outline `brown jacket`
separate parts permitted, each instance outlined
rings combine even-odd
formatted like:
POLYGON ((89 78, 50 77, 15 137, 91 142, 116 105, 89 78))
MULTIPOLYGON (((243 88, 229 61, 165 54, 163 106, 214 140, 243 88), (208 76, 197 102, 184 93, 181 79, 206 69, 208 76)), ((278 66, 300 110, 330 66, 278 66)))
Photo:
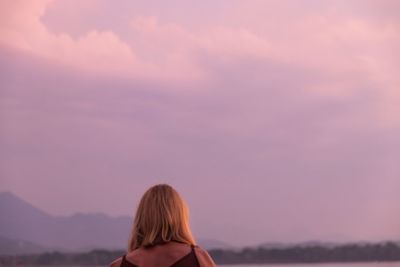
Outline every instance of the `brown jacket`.
POLYGON ((190 245, 173 241, 170 242, 159 244, 149 247, 136 249, 126 254, 112 262, 108 267, 185 267, 216 267, 215 263, 207 252, 207 251, 198 246, 190 246, 190 245))

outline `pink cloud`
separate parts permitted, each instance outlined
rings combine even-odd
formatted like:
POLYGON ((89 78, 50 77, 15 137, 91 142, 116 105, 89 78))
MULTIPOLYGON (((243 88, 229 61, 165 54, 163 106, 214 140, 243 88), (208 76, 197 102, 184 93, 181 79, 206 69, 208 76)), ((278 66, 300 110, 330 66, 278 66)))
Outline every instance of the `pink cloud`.
POLYGON ((177 24, 172 23, 160 24, 155 16, 138 16, 131 19, 132 33, 137 35, 138 42, 127 43, 112 31, 105 31, 91 30, 82 36, 75 38, 66 33, 55 34, 49 31, 43 23, 40 18, 46 11, 46 7, 51 1, 35 1, 29 5, 25 5, 19 2, 11 4, 4 4, 3 10, 6 10, 8 15, 3 18, 5 22, 0 29, 0 42, 15 47, 28 51, 34 54, 85 70, 139 78, 154 78, 170 80, 196 80, 205 78, 206 70, 196 60, 196 51, 205 51, 217 55, 240 56, 265 56, 269 50, 267 42, 244 28, 238 29, 223 27, 212 28, 202 33, 194 33, 177 24), (159 55, 149 59, 152 54, 159 55))
MULTIPOLYGON (((397 89, 400 85, 400 81, 396 72, 399 67, 399 54, 396 49, 400 46, 399 25, 392 17, 386 21, 383 16, 389 7, 397 8, 393 2, 385 1, 381 5, 371 4, 364 9, 375 8, 382 14, 380 18, 369 19, 365 15, 351 16, 345 12, 354 8, 344 3, 312 4, 299 5, 289 1, 270 1, 236 2, 223 13, 223 23, 208 24, 195 30, 185 24, 163 20, 153 15, 133 15, 127 22, 130 29, 123 35, 114 29, 105 30, 91 29, 77 38, 65 32, 52 33, 41 20, 51 0, 38 0, 29 2, 15 1, 2 4, 1 9, 0 43, 19 48, 39 56, 86 71, 136 79, 154 79, 167 82, 180 81, 198 82, 213 79, 208 64, 218 64, 227 67, 232 64, 239 64, 243 60, 272 61, 321 72, 330 79, 320 79, 308 87, 309 91, 319 97, 339 97, 344 99, 357 93, 358 87, 365 83, 366 79, 381 86, 379 94, 381 104, 374 108, 375 115, 384 117, 388 125, 395 120, 396 102, 400 97, 397 89)), ((354 6, 361 4, 356 0, 354 6)), ((87 11, 87 3, 83 4, 87 11)))
MULTIPOLYGON (((42 199, 43 206, 60 213, 82 209, 78 202, 86 196, 88 190, 96 190, 96 196, 88 210, 102 210, 113 213, 125 213, 131 209, 131 203, 104 206, 96 200, 107 194, 111 186, 116 186, 124 196, 138 195, 150 182, 162 180, 174 181, 187 191, 198 209, 197 220, 213 213, 219 220, 212 233, 233 242, 255 242, 273 238, 285 240, 334 236, 336 231, 353 238, 393 236, 397 233, 395 212, 398 198, 398 118, 398 28, 394 18, 358 16, 361 11, 357 8, 343 7, 340 1, 278 1, 242 1, 237 5, 226 2, 224 11, 203 24, 204 18, 184 10, 186 22, 171 11, 158 6, 159 13, 144 12, 122 14, 114 2, 105 8, 96 1, 90 2, 100 11, 97 19, 85 21, 86 16, 94 16, 87 7, 79 11, 79 22, 72 20, 68 23, 85 23, 76 35, 62 28, 52 32, 51 21, 42 20, 47 2, 9 2, 3 9, 0 42, 20 49, 0 49, 1 65, 1 157, 3 169, 3 185, 42 199), (253 229, 243 229, 243 215, 259 218, 253 229), (241 236, 232 236, 224 223, 234 221, 241 236), (266 215, 261 216, 258 209, 247 209, 252 203, 265 203, 266 215), (206 211, 200 199, 206 193, 213 204, 206 211), (33 182, 44 183, 46 187, 25 187, 33 182), (69 202, 71 191, 77 196, 74 203, 69 202), (376 214, 380 219, 369 221, 370 214, 376 214), (364 221, 371 222, 363 229, 358 225, 364 221), (57 201, 47 201, 57 191, 57 201), (290 230, 294 225, 303 231, 290 230), (228 180, 231 190, 225 191, 228 180), (227 213, 219 217, 222 208, 227 213), (346 221, 336 220, 345 217, 346 221)), ((215 4, 205 1, 203 10, 214 10, 215 4)), ((63 9, 55 10, 53 16, 64 16, 63 9)), ((135 2, 127 1, 133 11, 135 2)))
POLYGON ((50 1, 36 1, 27 6, 19 2, 10 4, 4 4, 4 9, 9 15, 3 17, 4 22, 0 29, 0 42, 7 45, 25 50, 37 55, 50 59, 84 70, 106 73, 112 75, 141 78, 145 77, 149 78, 186 80, 185 79, 189 78, 195 79, 198 75, 192 66, 186 62, 184 58, 179 55, 172 53, 168 55, 168 61, 166 65, 159 65, 141 60, 136 55, 129 44, 125 43, 114 33, 110 31, 102 31, 92 30, 83 36, 76 39, 65 33, 55 34, 51 33, 40 20, 40 16, 45 12, 46 6, 50 1))
POLYGON ((51 1, 31 1, 30 4, 15 2, 4 4, 7 15, 2 19, 6 22, 1 26, 0 42, 19 48, 26 50, 34 54, 51 59, 80 68, 104 71, 118 72, 126 69, 130 67, 138 68, 135 56, 128 45, 124 43, 112 32, 102 32, 92 31, 83 37, 76 40, 67 34, 51 34, 39 19, 45 11, 47 4, 51 1))

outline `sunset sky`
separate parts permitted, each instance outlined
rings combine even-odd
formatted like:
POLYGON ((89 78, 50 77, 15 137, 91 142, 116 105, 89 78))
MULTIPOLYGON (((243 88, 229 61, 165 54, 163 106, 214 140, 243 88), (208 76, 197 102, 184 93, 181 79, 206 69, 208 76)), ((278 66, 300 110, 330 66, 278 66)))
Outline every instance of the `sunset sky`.
POLYGON ((189 204, 193 229, 197 237, 218 239, 233 245, 245 245, 266 242, 296 242, 310 240, 334 241, 400 239, 400 1, 394 0, 270 0, 137 1, 125 0, 52 0, 0 1, 0 191, 10 191, 49 213, 56 215, 68 215, 78 212, 103 212, 113 216, 133 215, 138 200, 148 187, 157 183, 169 183, 179 191, 189 204))

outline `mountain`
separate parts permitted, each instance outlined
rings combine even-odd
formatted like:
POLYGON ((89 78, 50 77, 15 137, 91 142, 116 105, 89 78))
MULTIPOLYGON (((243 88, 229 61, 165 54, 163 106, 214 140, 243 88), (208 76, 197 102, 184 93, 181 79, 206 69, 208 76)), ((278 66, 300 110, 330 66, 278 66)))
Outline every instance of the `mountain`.
POLYGON ((0 236, 0 255, 10 255, 27 253, 32 254, 37 253, 41 253, 51 250, 35 243, 31 242, 22 240, 16 240, 3 237, 0 236))
POLYGON ((87 249, 97 248, 114 249, 121 249, 126 247, 128 240, 128 235, 132 221, 130 217, 113 217, 100 213, 87 214, 77 213, 71 216, 53 216, 35 207, 9 192, 2 192, 0 195, 0 227, 0 236, 12 240, 22 240, 36 244, 43 247, 52 248, 68 251, 81 251, 87 249))
POLYGON ((198 239, 197 242, 198 245, 207 250, 216 249, 232 249, 233 247, 226 243, 222 241, 213 239, 198 239))
MULTIPOLYGON (((29 253, 44 250, 56 250, 68 252, 77 252, 88 251, 94 249, 126 249, 133 218, 126 216, 116 217, 112 217, 103 213, 76 213, 71 216, 56 216, 49 214, 25 201, 10 192, 0 192, 0 237, 5 238, 0 240, 0 254, 6 251, 19 254, 21 250, 29 253)), ((219 248, 228 248, 229 246, 221 241, 209 239, 198 239, 198 243, 206 249, 219 248)))
POLYGON ((281 249, 285 249, 293 247, 299 247, 304 248, 313 247, 317 247, 332 248, 344 244, 336 242, 324 242, 316 240, 317 241, 312 240, 311 241, 307 241, 295 243, 272 242, 263 243, 259 245, 253 247, 261 247, 266 249, 277 248, 281 249))

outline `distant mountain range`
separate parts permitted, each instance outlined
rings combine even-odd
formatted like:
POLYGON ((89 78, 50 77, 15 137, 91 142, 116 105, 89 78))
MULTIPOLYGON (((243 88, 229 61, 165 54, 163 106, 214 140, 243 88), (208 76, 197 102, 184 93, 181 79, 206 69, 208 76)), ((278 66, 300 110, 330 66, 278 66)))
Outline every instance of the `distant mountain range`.
MULTIPOLYGON (((94 249, 123 249, 126 247, 132 222, 132 218, 126 216, 114 217, 101 213, 77 213, 71 216, 57 216, 51 215, 37 208, 10 192, 0 192, 0 254, 9 254, 36 253, 54 250, 70 252, 77 252, 86 251, 94 249)), ((219 248, 227 248, 230 246, 218 240, 206 239, 203 240, 199 239, 198 244, 206 249, 219 248)))
POLYGON ((36 244, 32 242, 6 238, 4 237, 0 237, 0 255, 4 255, 21 254, 26 252, 24 251, 28 251, 30 253, 42 253, 48 250, 44 247, 40 245, 36 244))
MULTIPOLYGON (((76 213, 71 216, 54 216, 34 206, 10 192, 0 192, 0 255, 20 254, 39 253, 56 250, 62 252, 83 252, 95 249, 120 250, 124 250, 127 245, 130 230, 132 223, 132 218, 127 216, 114 217, 101 213, 76 213)), ((278 248, 285 249, 293 247, 303 248, 314 247, 320 247, 331 248, 346 244, 342 243, 314 241, 296 243, 290 243, 270 242, 252 246, 254 248, 278 248)), ((208 250, 215 249, 234 250, 239 251, 243 248, 234 247, 221 241, 212 239, 198 239, 198 244, 208 250)), ((364 241, 350 243, 361 245, 370 244, 370 242, 364 241)), ((395 241, 393 242, 400 246, 400 242, 395 241)))

